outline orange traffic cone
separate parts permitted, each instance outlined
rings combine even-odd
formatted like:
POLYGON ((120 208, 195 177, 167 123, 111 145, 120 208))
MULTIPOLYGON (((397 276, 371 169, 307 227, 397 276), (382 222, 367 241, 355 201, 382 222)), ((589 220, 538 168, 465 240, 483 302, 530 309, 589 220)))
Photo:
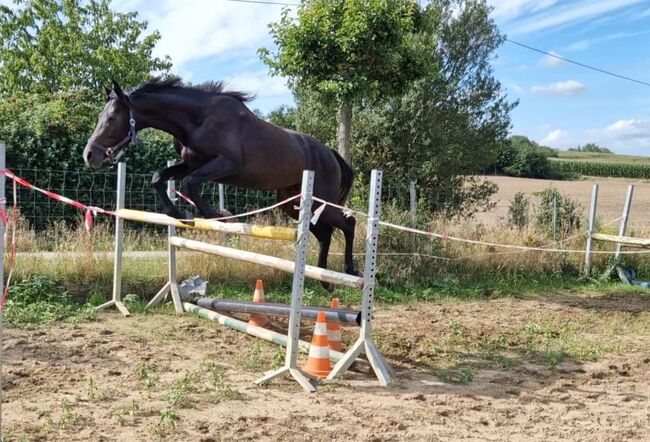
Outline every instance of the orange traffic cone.
POLYGON ((305 372, 314 376, 323 378, 328 376, 331 370, 331 365, 330 361, 328 344, 325 312, 321 311, 318 314, 311 343, 307 362, 302 368, 305 372))
MULTIPOLYGON (((253 298, 253 302, 258 302, 262 303, 265 302, 264 291, 264 287, 263 280, 259 279, 256 281, 256 285, 253 298)), ((264 327, 268 324, 269 320, 266 316, 257 314, 251 314, 249 318, 249 325, 264 327)))
MULTIPOLYGON (((341 325, 338 323, 327 323, 327 333, 329 348, 336 351, 343 352, 343 348, 341 340, 341 325)), ((339 298, 332 298, 330 308, 335 309, 340 308, 339 298)))

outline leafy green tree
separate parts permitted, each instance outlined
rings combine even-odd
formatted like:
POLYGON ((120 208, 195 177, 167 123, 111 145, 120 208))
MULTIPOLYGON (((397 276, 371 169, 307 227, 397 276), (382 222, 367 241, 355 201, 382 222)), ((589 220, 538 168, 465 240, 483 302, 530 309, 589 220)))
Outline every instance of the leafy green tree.
POLYGON ((336 103, 339 117, 338 138, 339 151, 346 160, 350 160, 350 134, 354 104, 379 95, 401 93, 413 79, 420 77, 427 55, 416 50, 417 25, 420 8, 413 0, 310 0, 302 2, 295 19, 285 10, 280 21, 270 25, 271 34, 278 49, 273 53, 265 48, 260 49, 261 58, 270 68, 273 74, 287 76, 292 87, 316 94, 322 100, 336 103))
POLYGON ((110 0, 17 0, 13 9, 0 5, 0 95, 8 95, 18 92, 50 92, 86 88, 97 91, 104 85, 110 84, 110 78, 119 79, 122 85, 134 86, 148 79, 152 72, 167 72, 171 66, 170 57, 160 58, 152 56, 154 47, 161 37, 157 30, 145 36, 146 22, 137 20, 136 12, 120 13, 110 9, 110 0))
POLYGON ((518 150, 513 163, 503 170, 509 175, 517 177, 538 178, 549 178, 552 173, 549 161, 547 157, 542 150, 529 146, 524 146, 518 150))

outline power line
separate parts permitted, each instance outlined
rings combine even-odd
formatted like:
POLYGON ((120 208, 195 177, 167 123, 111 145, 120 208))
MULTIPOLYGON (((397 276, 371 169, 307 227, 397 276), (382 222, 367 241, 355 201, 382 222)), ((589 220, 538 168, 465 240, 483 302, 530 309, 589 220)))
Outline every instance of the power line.
POLYGON ((650 87, 650 83, 642 81, 618 74, 598 68, 582 63, 562 57, 558 55, 541 50, 506 38, 506 41, 533 51, 570 63, 592 70, 612 76, 629 81, 633 82, 650 87))
POLYGON ((301 6, 300 4, 281 2, 270 1, 256 0, 224 0, 226 1, 244 3, 262 4, 269 5, 275 5, 294 6, 301 6))

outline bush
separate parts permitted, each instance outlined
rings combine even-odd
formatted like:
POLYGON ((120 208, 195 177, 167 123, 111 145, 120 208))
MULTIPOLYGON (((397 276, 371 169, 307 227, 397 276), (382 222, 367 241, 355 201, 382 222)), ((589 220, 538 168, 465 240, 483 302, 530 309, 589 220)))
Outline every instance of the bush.
POLYGON ((524 193, 522 192, 517 192, 514 197, 509 207, 508 220, 508 224, 521 230, 528 226, 529 220, 529 202, 524 193))
POLYGON ((551 237, 553 233, 553 214, 554 198, 556 201, 557 209, 556 228, 556 232, 562 236, 579 229, 582 222, 582 207, 574 200, 565 195, 561 194, 557 189, 550 188, 535 194, 539 199, 539 203, 536 216, 536 226, 551 237))
POLYGON ((513 164, 505 168, 504 167, 504 172, 511 176, 533 178, 549 178, 552 174, 551 167, 548 159, 544 152, 534 147, 525 147, 517 152, 513 164))

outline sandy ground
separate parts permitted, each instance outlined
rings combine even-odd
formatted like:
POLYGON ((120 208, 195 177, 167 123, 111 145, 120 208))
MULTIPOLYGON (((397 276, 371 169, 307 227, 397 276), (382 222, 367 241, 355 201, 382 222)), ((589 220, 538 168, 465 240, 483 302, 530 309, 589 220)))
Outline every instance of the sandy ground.
POLYGON ((588 215, 591 199, 592 187, 594 183, 599 183, 599 191, 597 215, 602 222, 607 222, 621 216, 626 195, 628 184, 635 184, 635 189, 630 218, 630 227, 650 227, 650 219, 646 215, 650 210, 650 180, 635 180, 619 178, 604 178, 576 181, 555 181, 494 176, 485 178, 496 183, 499 187, 499 192, 492 198, 497 205, 496 209, 490 212, 478 215, 477 219, 486 224, 495 224, 501 219, 507 218, 508 208, 516 193, 521 192, 531 195, 535 192, 554 187, 564 194, 568 195, 581 204, 584 210, 584 217, 588 215))
MULTIPOLYGON (((173 440, 178 441, 267 440, 308 441, 355 440, 382 441, 397 440, 602 441, 648 440, 650 425, 650 388, 646 374, 650 371, 649 296, 627 295, 593 298, 564 294, 541 299, 500 299, 461 303, 424 303, 380 309, 375 320, 377 341, 397 374, 395 385, 383 389, 368 374, 350 372, 342 380, 320 386, 317 394, 307 394, 286 379, 261 389, 251 383, 282 356, 275 347, 193 316, 176 317, 162 313, 124 318, 115 313, 104 313, 97 322, 74 325, 61 324, 42 331, 5 330, 3 429, 8 440, 99 441, 173 440), (596 363, 563 359, 554 369, 533 355, 514 352, 500 357, 498 364, 476 350, 476 344, 487 339, 515 339, 518 330, 548 321, 570 324, 613 320, 611 331, 624 348, 637 350, 603 354, 596 363), (462 383, 444 375, 450 363, 474 364, 472 374, 462 383), (464 344, 456 350, 448 344, 453 336, 462 337, 464 344)), ((583 339, 598 341, 602 323, 593 322, 583 339)), ((345 341, 352 342, 355 331, 346 329, 345 341)))

